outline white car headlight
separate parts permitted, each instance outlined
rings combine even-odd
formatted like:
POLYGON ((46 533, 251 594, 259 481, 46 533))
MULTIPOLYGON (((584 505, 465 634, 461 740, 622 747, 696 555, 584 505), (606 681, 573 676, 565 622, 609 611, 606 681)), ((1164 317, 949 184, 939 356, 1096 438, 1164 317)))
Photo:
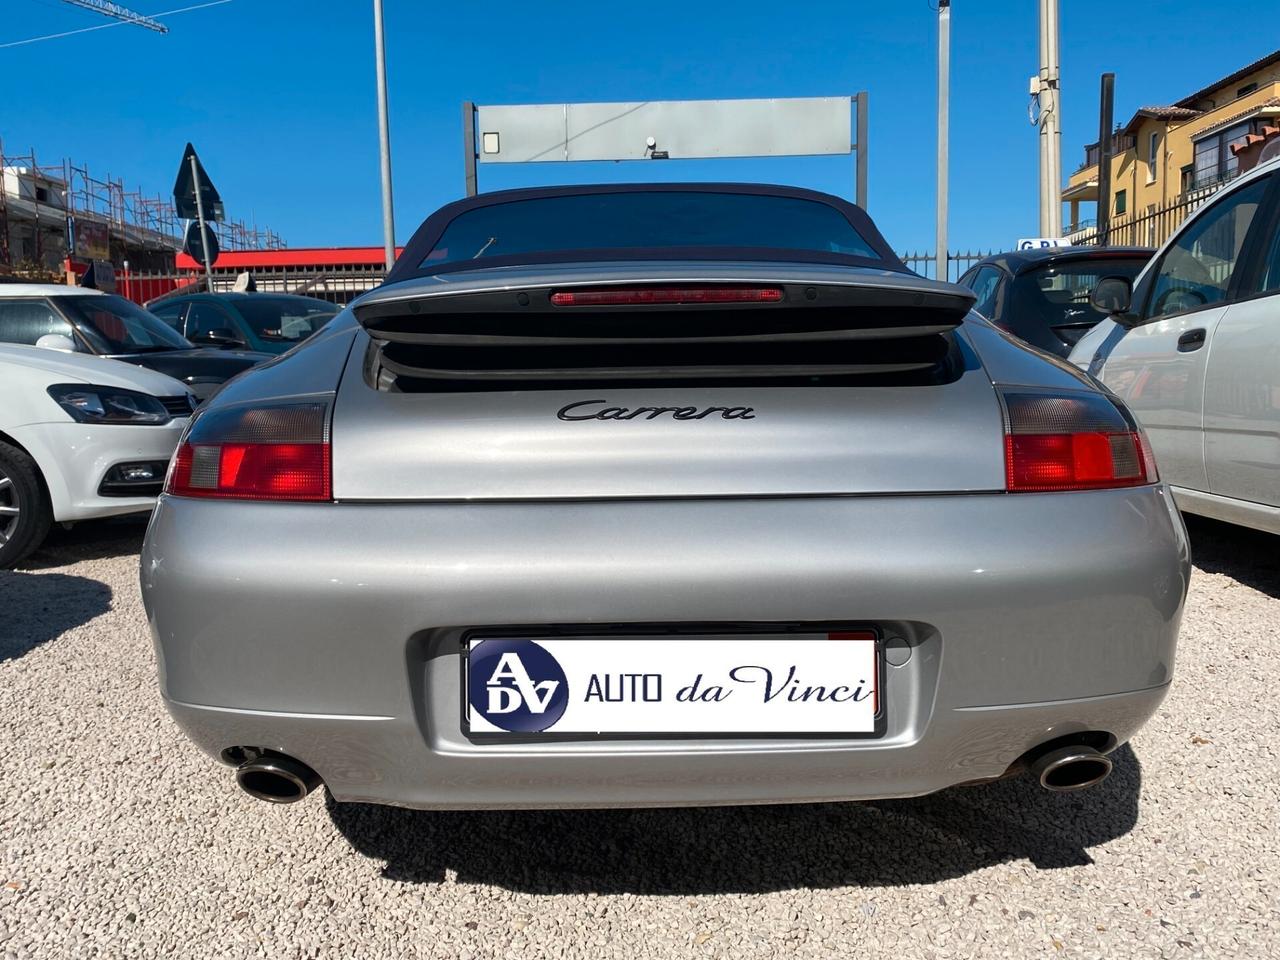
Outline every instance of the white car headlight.
POLYGON ((53 384, 46 389, 49 394, 74 420, 83 423, 116 423, 161 425, 167 423, 173 418, 160 400, 150 395, 121 388, 81 384, 53 384))

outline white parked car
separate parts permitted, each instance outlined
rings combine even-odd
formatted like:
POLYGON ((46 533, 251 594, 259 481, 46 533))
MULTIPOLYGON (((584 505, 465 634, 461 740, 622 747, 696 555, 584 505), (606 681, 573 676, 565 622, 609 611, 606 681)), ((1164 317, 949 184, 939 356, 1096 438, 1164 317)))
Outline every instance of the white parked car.
POLYGON ((33 345, 42 340, 47 347, 115 359, 148 368, 186 383, 201 401, 212 395, 224 382, 255 365, 271 358, 272 354, 240 349, 210 349, 197 347, 160 319, 123 297, 93 289, 56 284, 0 284, 0 344, 33 345))
POLYGON ((1070 355, 1071 362, 1095 375, 1124 401, 1146 428, 1160 470, 1182 510, 1280 534, 1280 159, 1263 164, 1227 186, 1193 214, 1168 241, 1132 285, 1121 278, 1103 279, 1094 291, 1095 306, 1112 314, 1079 341, 1070 355))
POLYGON ((40 545, 52 522, 65 522, 151 510, 162 485, 169 460, 196 403, 190 389, 173 378, 131 364, 41 347, 0 344, 0 568, 12 567, 40 545))

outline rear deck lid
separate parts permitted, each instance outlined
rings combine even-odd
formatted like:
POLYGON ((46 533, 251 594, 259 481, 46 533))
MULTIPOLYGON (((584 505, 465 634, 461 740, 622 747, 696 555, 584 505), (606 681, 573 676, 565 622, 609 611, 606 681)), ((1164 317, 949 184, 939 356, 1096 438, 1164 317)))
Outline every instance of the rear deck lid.
POLYGON ((387 286, 359 301, 353 309, 362 327, 338 393, 333 426, 334 495, 339 499, 402 500, 916 493, 1004 489, 1001 413, 992 388, 972 351, 954 331, 973 302, 969 291, 896 272, 811 265, 682 263, 569 265, 477 270, 387 286))

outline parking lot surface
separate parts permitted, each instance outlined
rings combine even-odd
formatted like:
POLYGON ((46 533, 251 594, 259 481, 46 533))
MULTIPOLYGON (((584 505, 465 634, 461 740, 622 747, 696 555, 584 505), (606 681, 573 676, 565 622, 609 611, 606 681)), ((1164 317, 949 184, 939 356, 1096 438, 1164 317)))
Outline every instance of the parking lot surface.
POLYGON ((1078 794, 1048 794, 1024 779, 908 800, 875 803, 683 810, 435 813, 330 803, 321 791, 299 804, 275 808, 239 793, 229 772, 187 744, 161 706, 136 571, 142 524, 114 520, 57 532, 23 570, 0 574, 0 957, 764 957, 1121 957, 1266 957, 1280 955, 1280 638, 1280 539, 1207 522, 1191 523, 1196 564, 1172 693, 1153 722, 1116 754, 1116 772, 1103 786, 1078 794))

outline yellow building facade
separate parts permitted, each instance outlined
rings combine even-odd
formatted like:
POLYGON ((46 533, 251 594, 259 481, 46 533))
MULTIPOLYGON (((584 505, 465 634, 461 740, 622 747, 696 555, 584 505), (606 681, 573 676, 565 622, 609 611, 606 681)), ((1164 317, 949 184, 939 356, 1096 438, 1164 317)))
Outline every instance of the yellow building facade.
MULTIPOLYGON (((1151 221, 1150 236, 1137 236, 1129 242, 1162 243, 1156 213, 1193 199, 1239 174, 1239 163, 1231 146, 1247 143, 1249 137, 1271 133, 1280 123, 1280 50, 1265 57, 1171 105, 1142 107, 1114 135, 1108 203, 1113 227, 1144 217, 1151 221)), ((1085 161, 1071 176, 1061 198, 1069 207, 1067 232, 1077 238, 1089 234, 1093 220, 1082 220, 1081 204, 1097 204, 1099 143, 1085 147, 1085 161)))

